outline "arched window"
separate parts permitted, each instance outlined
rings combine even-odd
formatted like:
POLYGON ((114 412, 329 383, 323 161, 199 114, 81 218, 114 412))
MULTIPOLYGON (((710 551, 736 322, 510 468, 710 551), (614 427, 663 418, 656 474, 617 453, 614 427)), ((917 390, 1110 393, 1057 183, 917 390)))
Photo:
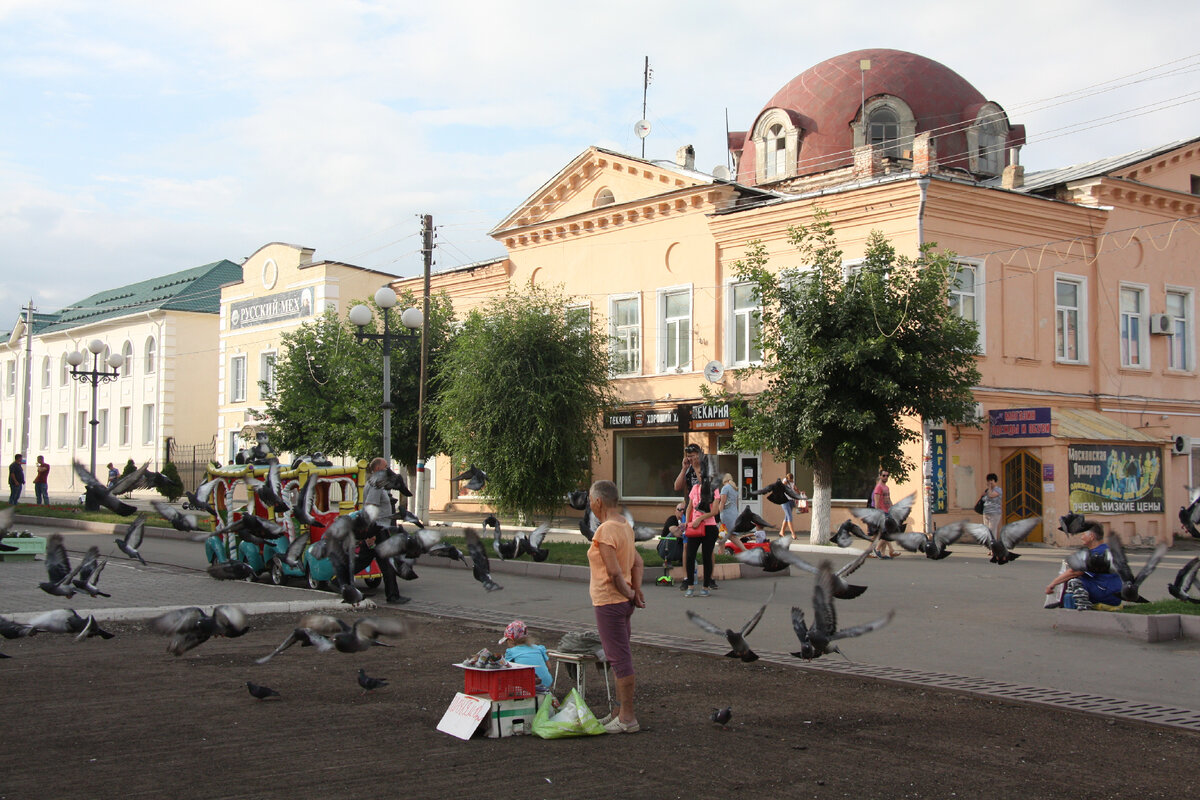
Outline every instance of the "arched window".
POLYGON ((915 117, 905 100, 893 95, 878 95, 867 99, 858 123, 854 126, 854 147, 869 145, 874 146, 880 156, 891 158, 910 158, 917 126, 915 117))
POLYGON ((67 355, 64 351, 60 359, 59 370, 59 385, 64 386, 68 385, 71 377, 70 372, 71 368, 69 363, 67 360, 67 355))
POLYGON ((887 106, 881 106, 871 112, 868 116, 868 143, 874 146, 882 146, 881 155, 900 158, 900 120, 895 110, 887 106))
POLYGON ((126 340, 122 347, 122 354, 124 361, 122 368, 122 373, 123 377, 132 377, 133 373, 133 347, 131 342, 126 340))
POLYGON ((794 122, 788 112, 779 108, 771 108, 764 112, 756 122, 751 136, 755 146, 755 176, 757 182, 763 183, 781 180, 796 175, 799 160, 802 131, 794 122))
POLYGON ((1005 151, 1009 130, 1006 113, 996 103, 987 102, 977 113, 973 124, 967 131, 969 169, 976 173, 995 176, 1002 173, 1007 160, 1005 151))
POLYGON ((50 388, 51 384, 51 362, 49 356, 44 356, 42 361, 41 376, 41 384, 42 388, 50 388))
POLYGON ((145 373, 149 374, 155 372, 156 368, 156 341, 152 336, 146 340, 144 353, 145 355, 145 373))
POLYGON ((601 188, 596 194, 593 201, 593 207, 599 207, 608 205, 616 202, 614 194, 609 188, 601 188))
POLYGON ((786 132, 782 125, 777 124, 770 127, 765 138, 766 162, 766 172, 768 180, 783 177, 787 174, 786 149, 786 132))

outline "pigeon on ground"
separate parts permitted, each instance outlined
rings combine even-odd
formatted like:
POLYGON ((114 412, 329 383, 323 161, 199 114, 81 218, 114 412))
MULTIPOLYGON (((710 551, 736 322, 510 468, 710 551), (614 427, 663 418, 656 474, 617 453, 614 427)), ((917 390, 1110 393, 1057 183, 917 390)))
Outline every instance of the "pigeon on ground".
POLYGON ((687 616, 691 621, 702 629, 712 634, 725 637, 732 648, 730 652, 726 653, 726 657, 733 658, 738 658, 744 662, 752 662, 758 660, 758 655, 753 652, 744 638, 751 633, 760 620, 775 594, 775 586, 772 591, 767 600, 760 608, 743 626, 740 630, 724 629, 714 624, 690 609, 686 611, 687 616))
POLYGON ((885 540, 891 540, 891 536, 904 530, 904 526, 915 501, 915 492, 898 501, 886 512, 873 508, 852 508, 850 513, 866 522, 868 526, 868 534, 873 535, 877 532, 882 533, 885 540))
POLYGON ((471 491, 480 491, 486 483, 487 477, 486 473, 472 464, 464 471, 451 480, 462 482, 465 481, 465 488, 471 491))
POLYGON ((1164 542, 1158 545, 1136 577, 1129 566, 1120 538, 1114 534, 1108 538, 1107 543, 1114 570, 1122 578, 1122 587, 1120 591, 1120 598, 1126 602, 1145 603, 1150 602, 1140 595, 1140 586, 1155 569, 1168 550, 1168 546, 1164 542))
POLYGON ((464 533, 469 555, 472 562, 474 578, 481 583, 488 592, 504 589, 501 585, 495 582, 490 574, 490 563, 486 552, 480 540, 478 532, 472 528, 465 528, 464 533))
POLYGON ((716 724, 721 725, 724 729, 731 720, 732 714, 731 706, 728 706, 723 709, 713 708, 710 717, 711 721, 716 724))
MULTIPOLYGON (((13 524, 16 506, 10 506, 0 511, 0 540, 8 536, 13 524)), ((0 552, 7 551, 14 551, 18 549, 16 546, 9 545, 0 541, 0 552)))
POLYGON ((934 560, 942 560, 953 553, 947 547, 957 541, 966 531, 968 525, 974 525, 979 526, 981 524, 965 521, 959 521, 944 525, 936 529, 932 535, 928 536, 921 532, 905 532, 892 535, 892 541, 909 551, 924 553, 927 558, 934 560))
POLYGON ((369 486, 387 491, 395 490, 405 497, 412 497, 412 492, 408 487, 404 474, 392 471, 390 467, 371 473, 366 482, 369 486))
POLYGON ((783 479, 777 479, 775 482, 759 489, 752 493, 756 496, 765 496, 765 499, 777 505, 782 505, 786 502, 791 501, 795 502, 802 499, 800 495, 793 489, 785 485, 783 479))
POLYGON ((127 528, 124 537, 115 539, 117 547, 130 558, 136 559, 145 566, 147 564, 139 552, 144 536, 146 514, 139 514, 127 528))
POLYGON ((211 505, 209 501, 213 492, 222 481, 222 478, 215 478, 201 484, 194 493, 185 491, 189 507, 211 515, 220 522, 220 516, 215 506, 211 505))
POLYGON ((998 536, 993 536, 991 529, 983 523, 962 522, 963 532, 969 534, 991 551, 990 563, 1005 564, 1015 560, 1021 556, 1011 551, 1020 542, 1026 538, 1029 534, 1041 521, 1041 517, 1031 517, 1010 522, 1002 527, 998 536))
POLYGON ((244 612, 238 607, 230 605, 217 605, 210 616, 198 607, 183 608, 168 612, 152 620, 152 625, 157 632, 170 637, 166 651, 178 656, 215 636, 230 638, 239 637, 249 630, 244 612))
POLYGON ((251 695, 261 701, 273 697, 281 697, 279 692, 269 687, 256 684, 248 680, 245 685, 251 695))
POLYGON ((1198 573, 1200 573, 1200 557, 1194 557, 1184 564, 1178 572, 1175 578, 1168 586, 1169 594, 1179 600, 1192 603, 1200 603, 1200 598, 1193 597, 1189 594, 1193 588, 1198 586, 1197 581, 1198 573))
POLYGON ((820 564, 818 577, 814 587, 813 601, 814 611, 814 624, 810 629, 806 624, 803 610, 798 607, 792 607, 792 619, 793 629, 800 643, 801 649, 790 654, 796 657, 809 660, 825 655, 841 651, 834 642, 841 639, 859 636, 882 627, 889 623, 894 615, 894 609, 885 616, 865 624, 842 630, 838 630, 832 594, 833 582, 833 573, 830 561, 824 561, 820 564))
MULTIPOLYGON (((831 596, 838 599, 854 599, 866 591, 868 587, 849 583, 844 579, 861 567, 867 559, 877 543, 878 536, 871 541, 871 548, 865 550, 856 558, 848 562, 831 575, 831 596)), ((786 544, 781 541, 781 551, 778 556, 789 565, 796 567, 820 577, 820 569, 787 549, 786 544)), ((771 549, 775 550, 774 543, 771 549)))
POLYGON ((81 570, 82 564, 72 570, 63 542, 62 534, 54 533, 49 536, 46 543, 45 560, 45 566, 49 580, 39 583, 39 587, 49 594, 69 598, 74 596, 75 590, 71 582, 81 570))
POLYGON ((72 580, 72 585, 78 590, 86 593, 93 597, 99 596, 111 598, 111 594, 99 590, 97 586, 100 575, 108 561, 107 557, 100 559, 99 548, 95 546, 91 546, 85 555, 78 572, 78 576, 72 580))
POLYGON ((363 668, 359 668, 357 677, 358 683, 363 690, 363 695, 368 692, 388 685, 388 680, 384 679, 367 676, 363 668))
POLYGON ((24 638, 38 634, 38 629, 31 625, 19 623, 4 617, 0 615, 0 636, 6 639, 24 638))
POLYGON ((137 508, 120 500, 116 495, 111 492, 107 485, 97 480, 89 470, 77 461, 73 461, 73 467, 77 475, 85 485, 87 492, 100 504, 121 516, 129 516, 137 512, 137 508))
POLYGON ((113 638, 114 634, 101 629, 94 617, 90 615, 86 618, 80 616, 72 609, 57 609, 38 616, 29 621, 29 625, 41 631, 57 633, 67 633, 76 634, 76 641, 97 636, 107 640, 113 638))
POLYGON ((871 537, 859 526, 851 520, 845 520, 831 538, 832 542, 841 548, 847 548, 853 543, 853 539, 857 538, 870 541, 871 537))
POLYGON ((265 664, 278 654, 299 642, 302 647, 315 647, 318 653, 327 653, 335 650, 333 641, 324 635, 306 627, 298 627, 293 630, 280 646, 266 656, 255 660, 259 664, 265 664))
POLYGON ((152 500, 151 505, 155 511, 170 523, 175 530, 191 534, 202 533, 204 538, 210 535, 199 528, 198 520, 195 515, 185 513, 159 500, 152 500))
POLYGON ((212 563, 206 570, 209 575, 217 580, 252 580, 258 573, 246 562, 235 560, 212 563))
POLYGON ((750 508, 746 506, 735 520, 732 533, 739 534, 751 532, 757 527, 764 528, 770 527, 766 520, 757 514, 750 508))
POLYGON ((330 637, 335 648, 340 652, 351 653, 365 651, 375 646, 391 646, 377 640, 381 636, 405 636, 410 628, 404 619, 392 617, 364 617, 356 619, 352 625, 333 616, 313 614, 302 618, 300 626, 330 637))

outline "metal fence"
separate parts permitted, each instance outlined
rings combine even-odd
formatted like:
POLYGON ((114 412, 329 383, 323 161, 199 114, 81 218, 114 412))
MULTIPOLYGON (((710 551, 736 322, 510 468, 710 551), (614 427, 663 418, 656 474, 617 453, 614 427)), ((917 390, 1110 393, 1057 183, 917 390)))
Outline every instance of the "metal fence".
POLYGON ((189 491, 194 491, 204 480, 206 471, 211 461, 215 458, 216 444, 215 435, 209 442, 197 444, 181 444, 172 437, 166 438, 166 459, 174 463, 183 486, 189 491))

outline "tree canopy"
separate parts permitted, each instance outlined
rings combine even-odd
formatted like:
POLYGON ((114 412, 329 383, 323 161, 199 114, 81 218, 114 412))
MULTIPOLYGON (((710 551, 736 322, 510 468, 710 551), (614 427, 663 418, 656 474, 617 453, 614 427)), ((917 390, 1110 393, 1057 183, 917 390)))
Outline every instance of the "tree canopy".
POLYGON ((532 287, 497 298, 468 316, 439 367, 436 383, 440 393, 434 414, 448 453, 459 463, 474 464, 488 473, 486 495, 499 510, 526 518, 558 510, 565 495, 586 480, 599 435, 603 410, 615 402, 609 383, 608 339, 588 321, 567 317, 567 300, 556 290, 532 287))
POLYGON ((904 422, 904 416, 964 422, 973 416, 972 387, 978 383, 976 324, 958 315, 949 302, 957 268, 952 253, 938 253, 934 244, 922 246, 915 260, 898 254, 880 232, 869 235, 864 261, 845 271, 832 226, 821 214, 812 225, 789 228, 789 242, 797 248, 799 267, 770 270, 766 251, 760 242, 752 242, 745 258, 734 265, 740 279, 752 282, 761 304, 759 338, 763 355, 761 365, 738 371, 743 377, 760 376, 766 383, 762 391, 752 395, 729 394, 734 422, 733 446, 745 450, 768 449, 778 461, 796 459, 814 468, 813 541, 828 540, 830 492, 834 468, 879 466, 901 479, 916 466, 902 451, 903 445, 921 440, 920 432, 904 422))
MULTIPOLYGON (((356 342, 354 325, 330 311, 282 335, 282 346, 275 362, 275 391, 265 398, 264 426, 273 450, 300 453, 321 452, 342 457, 369 458, 381 453, 383 387, 382 382, 382 350, 374 344, 356 342)), ((401 463, 412 467, 416 461, 420 347, 419 336, 394 339, 391 350, 392 432, 392 455, 401 463)), ((429 343, 429 375, 433 374, 451 335, 452 307, 445 294, 430 296, 429 343)), ((428 453, 440 452, 442 442, 428 409, 437 397, 431 381, 427 386, 425 430, 428 453)), ((389 330, 406 334, 396 311, 419 304, 419 300, 406 291, 390 313, 389 330)), ((382 312, 370 299, 360 301, 372 308, 374 318, 367 332, 382 332, 382 312)))

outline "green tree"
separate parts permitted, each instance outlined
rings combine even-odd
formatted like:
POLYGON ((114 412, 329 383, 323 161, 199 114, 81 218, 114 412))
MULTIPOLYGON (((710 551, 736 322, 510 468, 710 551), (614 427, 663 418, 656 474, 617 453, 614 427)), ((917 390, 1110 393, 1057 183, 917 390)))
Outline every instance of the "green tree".
POLYGON ((835 469, 882 467, 901 479, 917 466, 901 452, 902 445, 920 440, 920 433, 904 417, 966 421, 974 414, 971 387, 978 383, 976 324, 959 316, 949 303, 949 288, 955 277, 953 254, 935 252, 936 244, 922 246, 916 260, 901 256, 878 231, 869 236, 864 261, 846 276, 832 226, 820 214, 812 225, 790 228, 788 237, 804 267, 769 270, 765 247, 755 241, 735 268, 740 279, 752 282, 761 302, 762 365, 737 372, 765 380, 764 390, 754 395, 726 394, 724 399, 733 401, 734 447, 741 450, 767 449, 779 460, 797 459, 814 469, 813 541, 828 542, 832 480, 835 469))
POLYGON ((173 502, 184 494, 184 488, 176 466, 173 461, 168 461, 163 465, 162 474, 170 482, 166 485, 156 487, 157 491, 169 500, 169 502, 173 502))
MULTIPOLYGON (((355 341, 356 326, 332 312, 327 313, 282 335, 282 345, 275 363, 275 392, 265 396, 265 409, 261 414, 272 450, 300 453, 320 452, 345 458, 369 458, 381 453, 383 387, 382 382, 382 351, 377 345, 355 341)), ((391 344, 392 454, 402 465, 416 465, 420 346, 419 335, 396 338, 391 344)), ((429 332, 429 374, 433 374, 451 335, 453 312, 449 299, 443 294, 430 297, 429 332)), ((442 449, 441 439, 428 409, 437 392, 430 384, 425 421, 427 451, 434 454, 442 449)), ((397 311, 420 303, 410 292, 404 292, 390 315, 389 330, 406 334, 397 311)), ((367 332, 382 332, 382 312, 371 299, 360 301, 371 307, 375 318, 366 328, 367 332)))
POLYGON ((616 401, 609 383, 608 339, 592 324, 566 316, 567 301, 558 291, 533 287, 498 298, 468 316, 441 365, 436 379, 441 393, 434 412, 449 454, 488 472, 487 494, 499 510, 526 518, 558 510, 566 494, 585 480, 601 429, 602 411, 616 401))

